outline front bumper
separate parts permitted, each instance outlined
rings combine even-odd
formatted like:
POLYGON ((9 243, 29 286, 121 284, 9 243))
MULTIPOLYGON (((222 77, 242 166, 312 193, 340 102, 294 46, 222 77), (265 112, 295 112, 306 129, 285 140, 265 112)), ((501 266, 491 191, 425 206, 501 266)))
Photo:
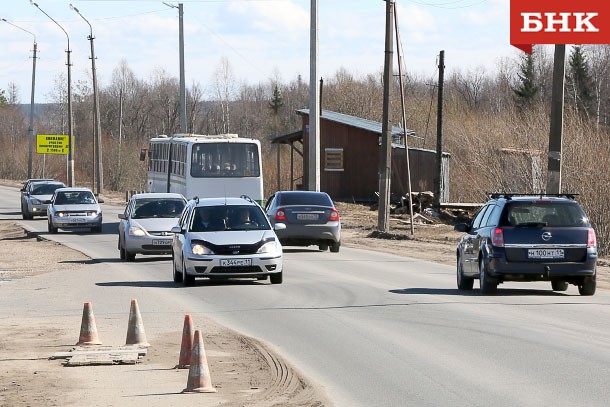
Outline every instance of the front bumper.
POLYGON ((131 253, 146 254, 158 255, 165 254, 172 254, 172 236, 154 236, 150 235, 142 236, 136 236, 126 235, 125 238, 124 246, 127 251, 131 253))
POLYGON ((198 256, 191 254, 185 257, 185 265, 187 274, 200 277, 210 277, 241 278, 266 276, 282 272, 283 266, 283 259, 281 253, 264 253, 266 254, 227 256, 219 255, 198 256), (250 259, 251 265, 244 265, 226 266, 221 265, 221 260, 243 260, 250 259))
POLYGON ((30 203, 28 203, 28 211, 29 215, 34 216, 47 216, 47 210, 48 204, 43 204, 37 205, 30 203))
POLYGON ((51 219, 52 225, 57 228, 67 229, 74 228, 83 228, 102 227, 102 214, 95 216, 66 216, 62 217, 54 216, 51 219))

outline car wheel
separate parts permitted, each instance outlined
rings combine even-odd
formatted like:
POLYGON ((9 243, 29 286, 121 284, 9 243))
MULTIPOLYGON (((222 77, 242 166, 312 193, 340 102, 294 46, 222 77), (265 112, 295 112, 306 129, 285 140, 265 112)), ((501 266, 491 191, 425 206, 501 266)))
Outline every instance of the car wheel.
POLYGON ((463 290, 467 291, 473 289, 474 279, 472 278, 465 277, 463 273, 463 267, 461 259, 461 256, 458 256, 457 261, 457 286, 459 290, 463 290))
POLYGON ((50 220, 48 222, 48 232, 52 234, 58 233, 57 232, 58 229, 54 227, 53 226, 50 220))
POLYGON ((118 247, 120 254, 120 258, 121 260, 125 260, 126 258, 126 254, 124 249, 122 246, 120 237, 119 236, 118 243, 118 247))
POLYGON ((194 285, 195 280, 194 276, 187 274, 187 270, 183 259, 182 264, 182 280, 183 286, 190 286, 194 285))
POLYGON ((328 250, 329 246, 328 244, 319 244, 318 246, 320 251, 324 251, 328 250))
POLYGON ((568 288, 568 282, 564 281, 551 281, 552 290, 555 291, 566 291, 568 288))
POLYGON ((278 273, 270 274, 270 283, 273 284, 282 284, 283 280, 283 271, 281 271, 278 273))
POLYGON ((128 262, 134 262, 135 260, 136 254, 134 253, 129 252, 127 249, 124 249, 125 255, 125 260, 128 262))
POLYGON ((181 272, 178 271, 176 265, 176 261, 174 253, 172 251, 173 276, 173 280, 174 282, 179 283, 183 281, 183 277, 181 272))
POLYGON ((330 252, 336 253, 339 252, 340 248, 340 242, 333 242, 330 246, 330 252))
POLYGON ((596 275, 589 277, 584 277, 581 283, 578 287, 578 288, 580 295, 585 296, 591 296, 595 294, 596 288, 596 275))
POLYGON ((482 258, 479 263, 479 270, 480 290, 481 294, 489 294, 495 292, 497 288, 497 282, 491 277, 487 275, 487 271, 486 269, 485 262, 482 258))

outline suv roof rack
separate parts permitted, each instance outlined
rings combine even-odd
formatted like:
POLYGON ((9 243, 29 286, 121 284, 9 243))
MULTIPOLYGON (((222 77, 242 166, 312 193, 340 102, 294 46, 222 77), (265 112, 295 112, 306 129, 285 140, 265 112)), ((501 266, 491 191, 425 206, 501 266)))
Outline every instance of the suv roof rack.
POLYGON ((555 197, 566 198, 571 200, 575 200, 573 199, 580 194, 574 193, 561 193, 557 194, 541 193, 487 193, 488 197, 491 199, 497 199, 504 198, 508 200, 513 199, 511 198, 519 196, 530 197, 538 197, 542 198, 547 197, 555 197))

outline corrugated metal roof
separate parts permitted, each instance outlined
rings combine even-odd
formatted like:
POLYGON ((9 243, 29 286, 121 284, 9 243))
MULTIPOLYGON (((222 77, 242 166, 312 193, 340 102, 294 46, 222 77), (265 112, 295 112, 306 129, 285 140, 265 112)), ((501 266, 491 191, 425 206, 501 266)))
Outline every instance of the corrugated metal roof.
MULTIPOLYGON (((322 110, 321 118, 331 121, 340 123, 370 131, 382 135, 382 123, 371 120, 359 118, 352 116, 326 110, 322 110)), ((392 136, 400 136, 404 135, 404 131, 401 127, 393 126, 392 129, 392 136)), ((299 109, 295 111, 301 115, 309 115, 309 109, 299 109)), ((413 130, 407 129, 407 135, 411 137, 415 137, 415 131, 413 130)))

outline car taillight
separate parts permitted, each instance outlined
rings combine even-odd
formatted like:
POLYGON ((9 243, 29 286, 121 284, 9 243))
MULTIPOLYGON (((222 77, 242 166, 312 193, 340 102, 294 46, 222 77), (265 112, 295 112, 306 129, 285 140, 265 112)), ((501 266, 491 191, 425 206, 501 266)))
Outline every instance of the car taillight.
POLYGON ((588 231, 587 247, 596 247, 596 235, 594 229, 590 228, 588 231))
POLYGON ((497 247, 504 247, 504 245, 503 230, 500 228, 495 228, 495 229, 492 236, 492 244, 497 247))
POLYGON ((275 215, 275 220, 278 221, 286 220, 286 216, 285 212, 283 208, 279 208, 281 209, 278 209, 275 215))
POLYGON ((330 215, 330 221, 339 221, 339 214, 337 210, 336 209, 332 209, 330 215))

